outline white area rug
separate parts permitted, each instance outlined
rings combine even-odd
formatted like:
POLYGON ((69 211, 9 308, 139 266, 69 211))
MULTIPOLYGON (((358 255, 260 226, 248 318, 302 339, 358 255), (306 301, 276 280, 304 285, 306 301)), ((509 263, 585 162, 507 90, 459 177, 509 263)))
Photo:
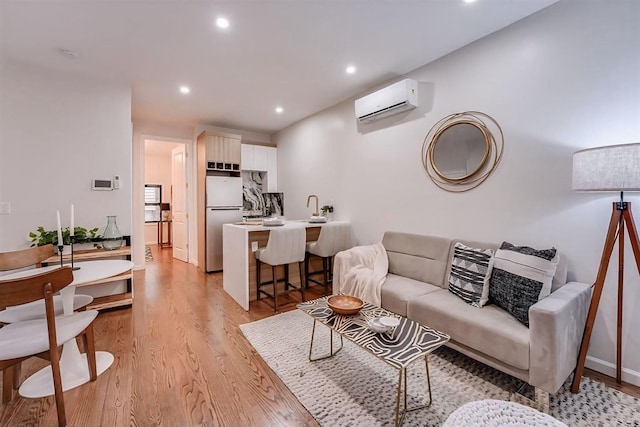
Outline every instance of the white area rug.
MULTIPOLYGON (((345 348, 333 358, 312 362, 307 360, 313 320, 299 310, 295 310, 241 326, 243 333, 266 362, 321 425, 326 426, 392 426, 394 421, 398 371, 345 339, 345 348)), ((451 412, 465 403, 485 399, 508 400, 512 392, 518 388, 520 381, 447 348, 442 348, 429 357, 433 402, 431 407, 407 414, 403 426, 441 426, 451 412)), ((583 377, 580 394, 574 395, 569 391, 570 379, 558 393, 551 398, 551 415, 571 426, 640 426, 640 400, 583 377)), ((423 402, 427 396, 424 363, 417 362, 408 369, 409 405, 423 402)), ((329 335, 327 327, 318 325, 313 354, 321 355, 329 352, 329 335)))

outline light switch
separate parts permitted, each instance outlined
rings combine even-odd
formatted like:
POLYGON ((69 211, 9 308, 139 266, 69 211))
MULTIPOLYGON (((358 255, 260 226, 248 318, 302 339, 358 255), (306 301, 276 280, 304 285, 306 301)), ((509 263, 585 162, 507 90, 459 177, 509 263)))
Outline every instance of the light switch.
POLYGON ((258 242, 256 241, 252 242, 251 243, 251 248, 252 252, 256 252, 258 249, 258 242))
POLYGON ((11 206, 10 202, 0 202, 0 214, 10 214, 11 212, 11 206))

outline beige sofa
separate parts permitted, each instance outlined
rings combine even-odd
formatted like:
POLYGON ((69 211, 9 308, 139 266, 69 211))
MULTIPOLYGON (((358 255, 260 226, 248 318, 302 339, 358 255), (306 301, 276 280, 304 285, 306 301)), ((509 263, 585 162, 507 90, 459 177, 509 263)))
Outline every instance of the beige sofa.
POLYGON ((539 408, 548 405, 548 396, 558 391, 575 367, 590 300, 591 290, 589 285, 576 282, 566 283, 567 273, 566 263, 561 260, 553 279, 552 294, 532 306, 529 311, 529 329, 497 305, 489 304, 481 308, 471 306, 448 290, 448 279, 455 242, 460 242, 470 247, 498 249, 499 244, 487 243, 386 231, 382 242, 387 252, 389 264, 389 271, 381 290, 382 307, 448 334, 451 338, 448 346, 470 357, 520 379, 535 387, 539 408))

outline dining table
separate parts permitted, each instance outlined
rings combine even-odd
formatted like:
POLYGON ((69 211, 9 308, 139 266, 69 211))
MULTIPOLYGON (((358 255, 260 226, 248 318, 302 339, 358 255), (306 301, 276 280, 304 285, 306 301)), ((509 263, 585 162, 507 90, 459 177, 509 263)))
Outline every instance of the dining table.
MULTIPOLYGON (((128 260, 94 260, 74 263, 74 266, 80 268, 73 271, 73 281, 60 291, 63 305, 63 316, 73 314, 73 304, 76 287, 84 284, 118 275, 132 269, 134 264, 128 260)), ((64 343, 60 360, 60 365, 62 381, 62 387, 64 391, 72 389, 88 382, 90 378, 86 354, 80 353, 76 338, 64 343)), ((24 397, 31 398, 38 398, 54 395, 53 377, 50 364, 30 376, 23 382, 19 389, 19 394, 24 397)), ((0 276, 0 282, 29 277, 60 268, 60 264, 23 270, 0 276)), ((97 376, 109 369, 114 360, 114 356, 106 351, 96 351, 97 376)))

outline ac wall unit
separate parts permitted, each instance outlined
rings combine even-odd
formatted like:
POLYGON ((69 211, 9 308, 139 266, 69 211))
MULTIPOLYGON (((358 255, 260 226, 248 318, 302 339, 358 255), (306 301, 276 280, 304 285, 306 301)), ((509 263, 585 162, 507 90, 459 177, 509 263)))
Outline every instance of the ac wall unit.
POLYGON ((418 100, 417 81, 410 79, 405 79, 370 94, 355 101, 355 108, 356 116, 359 122, 369 122, 418 107, 418 100))

